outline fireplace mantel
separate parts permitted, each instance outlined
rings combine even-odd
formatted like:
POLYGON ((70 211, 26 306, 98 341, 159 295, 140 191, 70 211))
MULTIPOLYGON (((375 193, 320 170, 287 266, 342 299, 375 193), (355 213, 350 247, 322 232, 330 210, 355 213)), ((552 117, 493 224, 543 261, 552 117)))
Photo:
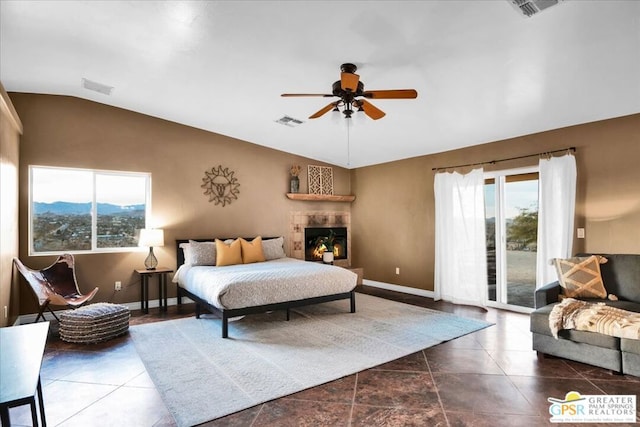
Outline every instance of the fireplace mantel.
POLYGON ((316 194, 294 193, 286 193, 287 197, 292 200, 309 201, 320 201, 343 202, 353 202, 355 199, 355 195, 332 195, 316 194))

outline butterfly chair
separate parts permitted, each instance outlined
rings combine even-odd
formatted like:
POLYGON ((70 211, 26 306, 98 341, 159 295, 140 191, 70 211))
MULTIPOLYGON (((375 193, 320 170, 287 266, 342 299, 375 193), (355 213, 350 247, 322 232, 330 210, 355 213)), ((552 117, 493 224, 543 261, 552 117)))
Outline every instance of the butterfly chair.
POLYGON ((98 291, 97 286, 93 291, 88 294, 83 295, 80 291, 77 284, 75 273, 75 263, 73 255, 69 254, 63 254, 51 265, 41 270, 33 270, 27 267, 18 259, 14 257, 14 262, 22 275, 24 277, 37 298, 39 305, 39 313, 34 323, 38 322, 41 316, 45 320, 44 312, 47 308, 59 322, 59 319, 51 309, 50 306, 63 306, 76 309, 92 299, 98 291))

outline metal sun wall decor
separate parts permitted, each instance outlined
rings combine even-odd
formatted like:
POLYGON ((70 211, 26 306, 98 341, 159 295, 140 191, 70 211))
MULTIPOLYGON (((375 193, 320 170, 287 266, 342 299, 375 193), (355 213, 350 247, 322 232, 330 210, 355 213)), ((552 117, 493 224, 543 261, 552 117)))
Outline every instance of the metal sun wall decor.
POLYGON ((212 167, 210 171, 205 171, 205 175, 201 187, 205 189, 204 194, 209 197, 209 202, 215 202, 215 205, 222 204, 222 208, 238 198, 239 191, 238 187, 240 186, 237 179, 233 176, 234 172, 220 165, 216 168, 212 167))
POLYGON ((316 194, 333 195, 333 174, 332 167, 319 166, 313 165, 308 165, 308 182, 309 194, 316 194))

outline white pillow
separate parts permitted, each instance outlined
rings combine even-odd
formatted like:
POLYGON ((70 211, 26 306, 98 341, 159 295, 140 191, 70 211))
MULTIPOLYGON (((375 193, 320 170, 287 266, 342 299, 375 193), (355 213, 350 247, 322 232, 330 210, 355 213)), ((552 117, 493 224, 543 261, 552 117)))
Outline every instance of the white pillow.
POLYGON ((262 240, 262 246, 264 254, 265 260, 271 260, 275 259, 284 258, 286 255, 283 248, 284 240, 283 236, 278 238, 266 240, 262 240))
POLYGON ((184 260, 184 264, 190 264, 191 257, 190 250, 190 244, 188 243, 180 243, 179 248, 183 250, 184 260))
POLYGON ((179 246, 183 249, 185 256, 185 264, 188 264, 196 266, 213 266, 216 262, 216 249, 215 242, 199 242, 190 240, 188 244, 182 244, 179 246))

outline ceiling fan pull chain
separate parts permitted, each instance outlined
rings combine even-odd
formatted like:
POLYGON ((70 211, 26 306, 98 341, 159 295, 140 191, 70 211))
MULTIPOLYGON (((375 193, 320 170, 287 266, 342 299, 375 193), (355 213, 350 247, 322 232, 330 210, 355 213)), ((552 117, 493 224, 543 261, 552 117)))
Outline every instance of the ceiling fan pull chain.
POLYGON ((350 167, 350 134, 351 120, 348 120, 347 123, 347 167, 350 167))

